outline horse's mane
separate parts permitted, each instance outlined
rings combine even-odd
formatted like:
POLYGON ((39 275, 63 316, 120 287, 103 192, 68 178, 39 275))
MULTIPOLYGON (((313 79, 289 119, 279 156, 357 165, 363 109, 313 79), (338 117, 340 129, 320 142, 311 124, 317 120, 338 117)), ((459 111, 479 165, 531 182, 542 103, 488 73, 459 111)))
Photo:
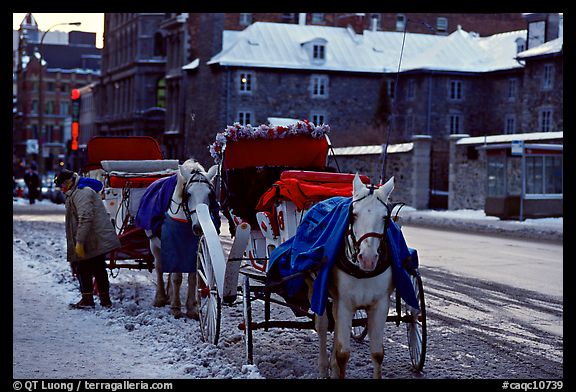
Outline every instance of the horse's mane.
POLYGON ((195 171, 199 171, 204 174, 206 174, 206 170, 204 168, 198 161, 193 158, 191 158, 187 160, 182 164, 183 171, 187 173, 191 173, 195 171))

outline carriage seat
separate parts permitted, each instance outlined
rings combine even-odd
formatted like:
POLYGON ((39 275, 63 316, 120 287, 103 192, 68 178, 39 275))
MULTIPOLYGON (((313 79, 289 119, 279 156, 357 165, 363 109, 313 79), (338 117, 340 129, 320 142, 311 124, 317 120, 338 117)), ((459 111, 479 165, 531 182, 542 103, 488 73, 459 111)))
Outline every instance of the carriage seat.
MULTIPOLYGON (((355 175, 348 173, 337 173, 295 170, 289 170, 282 172, 279 181, 275 182, 261 197, 256 207, 256 211, 271 211, 276 201, 281 200, 288 200, 293 202, 300 211, 307 209, 313 204, 319 201, 336 196, 341 196, 348 197, 352 195, 352 183, 355 175)), ((370 178, 362 174, 360 178, 363 183, 370 184, 370 178)))

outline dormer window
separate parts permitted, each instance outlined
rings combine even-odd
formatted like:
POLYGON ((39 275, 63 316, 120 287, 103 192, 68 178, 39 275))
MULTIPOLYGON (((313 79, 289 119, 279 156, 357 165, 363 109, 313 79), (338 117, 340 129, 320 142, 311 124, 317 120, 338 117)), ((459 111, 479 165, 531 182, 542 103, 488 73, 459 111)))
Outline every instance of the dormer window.
POLYGON ((327 41, 322 38, 317 38, 310 40, 301 44, 303 48, 308 54, 310 57, 312 64, 321 65, 326 62, 327 54, 327 41))

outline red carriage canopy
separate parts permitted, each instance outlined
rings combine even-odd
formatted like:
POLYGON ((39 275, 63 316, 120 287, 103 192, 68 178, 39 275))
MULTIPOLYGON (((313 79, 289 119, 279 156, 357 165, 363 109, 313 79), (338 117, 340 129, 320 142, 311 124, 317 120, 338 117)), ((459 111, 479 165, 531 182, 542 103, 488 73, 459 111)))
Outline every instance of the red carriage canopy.
POLYGON ((224 155, 223 169, 235 169, 251 167, 278 166, 301 167, 313 167, 324 168, 326 165, 326 160, 328 153, 328 142, 325 137, 319 138, 314 138, 304 135, 277 139, 254 139, 250 140, 244 139, 227 143, 224 155))
POLYGON ((101 161, 106 160, 163 160, 163 155, 157 140, 148 136, 119 136, 113 137, 97 136, 90 139, 87 145, 87 162, 84 168, 84 172, 102 168, 101 161))

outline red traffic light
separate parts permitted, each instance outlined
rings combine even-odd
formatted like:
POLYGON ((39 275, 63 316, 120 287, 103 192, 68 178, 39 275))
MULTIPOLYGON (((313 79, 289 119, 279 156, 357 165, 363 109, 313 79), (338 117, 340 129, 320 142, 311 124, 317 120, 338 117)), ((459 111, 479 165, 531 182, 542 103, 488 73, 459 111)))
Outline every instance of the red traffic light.
POLYGON ((71 94, 71 98, 72 100, 76 100, 80 98, 80 93, 79 89, 72 89, 71 94))

